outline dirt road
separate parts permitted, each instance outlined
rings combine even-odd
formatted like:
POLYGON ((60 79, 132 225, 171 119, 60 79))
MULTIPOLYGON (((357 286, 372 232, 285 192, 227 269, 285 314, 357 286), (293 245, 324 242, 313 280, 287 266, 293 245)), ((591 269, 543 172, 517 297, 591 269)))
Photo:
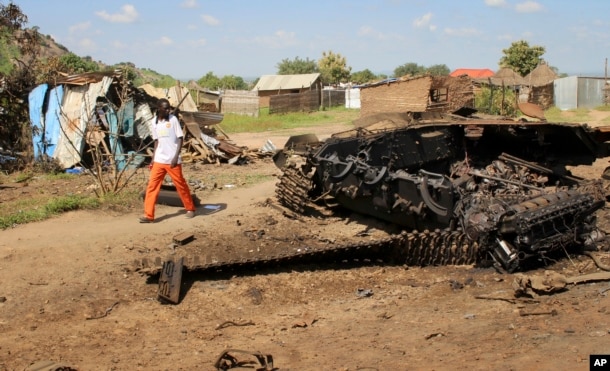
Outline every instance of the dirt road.
MULTIPOLYGON (((226 349, 257 351, 272 355, 275 367, 281 370, 558 370, 588 370, 590 354, 610 354, 610 306, 608 282, 574 285, 561 292, 531 299, 514 299, 514 276, 472 266, 406 267, 379 262, 363 265, 300 264, 247 271, 185 274, 182 301, 177 305, 163 305, 156 300, 157 283, 134 269, 133 262, 146 256, 178 254, 184 249, 200 249, 210 261, 237 256, 245 257, 274 250, 298 248, 298 241, 311 239, 340 241, 365 237, 371 222, 361 218, 289 219, 272 206, 275 179, 251 186, 218 189, 200 194, 203 205, 194 219, 185 219, 180 208, 159 205, 157 224, 137 224, 140 212, 76 211, 45 221, 16 227, 0 233, 0 370, 22 370, 38 360, 50 360, 83 370, 214 370, 215 359, 226 349), (196 239, 185 246, 172 246, 172 237, 182 232, 193 233, 196 239), (206 205, 223 205, 221 211, 206 215, 206 205)), ((209 165, 184 168, 187 176, 196 177, 199 172, 234 172, 279 175, 269 158, 247 166, 209 165)), ((573 256, 546 268, 569 277, 597 271, 590 258, 573 256)), ((233 136, 235 142, 253 147, 269 138, 279 147, 287 135, 271 136, 233 136)), ((580 171, 593 177, 604 163, 580 171)), ((543 268, 527 274, 543 275, 543 268)), ((608 252, 599 255, 608 264, 608 252)))

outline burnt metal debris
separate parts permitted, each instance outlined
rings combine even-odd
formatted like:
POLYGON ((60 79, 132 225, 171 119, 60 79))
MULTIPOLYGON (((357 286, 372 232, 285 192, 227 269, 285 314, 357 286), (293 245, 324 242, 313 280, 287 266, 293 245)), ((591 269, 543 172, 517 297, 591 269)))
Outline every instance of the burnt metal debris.
POLYGON ((315 140, 310 146, 300 144, 300 151, 290 147, 276 155, 275 160, 285 170, 276 194, 284 206, 304 214, 316 204, 342 207, 396 224, 413 231, 408 233, 410 239, 422 238, 422 231, 435 231, 430 243, 421 247, 427 264, 439 263, 439 255, 454 255, 459 260, 489 260, 510 273, 520 269, 530 259, 543 259, 554 251, 568 247, 594 249, 604 235, 596 226, 595 211, 604 206, 605 196, 601 181, 589 181, 571 175, 566 166, 593 163, 596 158, 606 156, 609 151, 604 133, 581 124, 516 122, 507 120, 470 119, 435 113, 415 113, 404 127, 389 130, 381 129, 370 131, 364 128, 332 137, 319 145, 315 140), (300 167, 290 163, 295 155, 299 155, 300 167))
MULTIPOLYGON (((283 149, 274 155, 274 162, 284 171, 276 188, 276 198, 286 208, 297 214, 327 215, 329 211, 348 210, 373 217, 399 227, 403 231, 386 237, 357 242, 333 243, 296 249, 292 246, 278 253, 224 261, 211 261, 204 256, 185 254, 183 264, 190 271, 239 269, 254 266, 302 263, 313 260, 362 259, 390 256, 394 262, 416 266, 474 264, 484 266, 494 265, 499 270, 513 272, 527 269, 533 264, 547 263, 559 253, 595 250, 605 241, 605 235, 597 226, 596 211, 605 205, 606 195, 602 180, 585 180, 571 174, 567 166, 590 165, 598 158, 608 156, 609 132, 582 124, 526 122, 502 119, 469 117, 427 112, 403 115, 401 125, 394 123, 386 128, 373 120, 348 132, 338 133, 321 142, 314 134, 290 138, 283 149)), ((162 259, 143 258, 135 262, 135 270, 154 276, 160 272, 162 259)))
POLYGON ((175 304, 179 303, 183 266, 183 258, 179 258, 175 260, 173 259, 166 260, 163 264, 159 280, 158 293, 158 297, 159 301, 175 304))

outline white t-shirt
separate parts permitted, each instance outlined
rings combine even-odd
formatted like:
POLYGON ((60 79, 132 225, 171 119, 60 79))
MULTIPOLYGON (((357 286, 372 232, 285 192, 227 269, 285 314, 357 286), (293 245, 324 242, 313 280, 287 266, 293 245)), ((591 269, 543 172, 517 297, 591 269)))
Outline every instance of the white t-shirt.
MULTIPOLYGON (((175 116, 170 114, 169 120, 163 120, 159 121, 156 117, 152 120, 152 138, 158 141, 157 148, 154 155, 153 161, 159 163, 166 164, 170 164, 176 153, 178 145, 178 139, 184 136, 179 121, 175 116)), ((181 164, 181 157, 178 155, 178 164, 181 164)))

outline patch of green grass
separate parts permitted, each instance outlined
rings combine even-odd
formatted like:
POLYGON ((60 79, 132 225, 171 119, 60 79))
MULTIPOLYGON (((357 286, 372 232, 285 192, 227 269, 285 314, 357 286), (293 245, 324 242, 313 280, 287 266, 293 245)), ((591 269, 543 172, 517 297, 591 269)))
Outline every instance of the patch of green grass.
POLYGON ((305 127, 303 128, 329 124, 335 124, 343 122, 348 124, 359 117, 361 111, 342 107, 337 107, 330 109, 308 113, 298 112, 283 114, 276 114, 270 115, 267 109, 262 109, 259 113, 259 117, 254 117, 232 114, 226 114, 221 123, 222 129, 228 133, 255 132, 260 132, 305 127))
POLYGON ((556 107, 552 107, 545 111, 545 116, 548 122, 562 122, 573 123, 586 122, 592 120, 589 114, 590 110, 585 108, 580 108, 563 111, 556 107))
POLYGON ((595 108, 595 110, 600 111, 605 111, 603 112, 610 111, 610 105, 601 105, 603 106, 599 106, 595 108))
POLYGON ((73 195, 68 195, 49 199, 45 204, 41 204, 39 199, 31 198, 21 199, 15 202, 11 202, 10 205, 2 204, 0 208, 0 229, 5 229, 13 226, 17 224, 23 224, 31 222, 43 220, 66 211, 81 209, 94 209, 100 207, 100 202, 97 198, 73 195))

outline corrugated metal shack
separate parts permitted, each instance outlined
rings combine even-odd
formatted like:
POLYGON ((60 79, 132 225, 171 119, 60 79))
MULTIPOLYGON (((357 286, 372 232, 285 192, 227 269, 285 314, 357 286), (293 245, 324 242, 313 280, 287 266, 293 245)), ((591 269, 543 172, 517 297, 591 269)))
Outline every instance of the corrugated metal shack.
POLYGON ((33 88, 28 97, 29 113, 32 130, 32 143, 36 160, 53 158, 65 169, 78 165, 86 167, 103 163, 120 169, 140 166, 151 153, 150 123, 159 98, 167 98, 173 107, 179 107, 178 114, 184 124, 185 140, 183 151, 185 161, 195 161, 218 162, 223 159, 228 161, 244 155, 245 147, 240 147, 228 142, 228 137, 218 125, 223 119, 222 113, 199 112, 188 90, 180 86, 167 89, 157 89, 150 85, 134 89, 123 77, 121 70, 109 72, 97 72, 68 76, 52 84, 42 84, 33 88), (223 135, 217 135, 217 128, 223 135))
POLYGON ((260 103, 259 104, 260 107, 269 107, 270 99, 269 97, 279 95, 300 93, 314 90, 319 92, 322 88, 322 85, 319 73, 313 73, 311 74, 285 75, 263 75, 252 90, 256 92, 259 98, 260 103))
POLYGON ((579 108, 594 108, 608 103, 605 100, 605 90, 608 86, 605 78, 601 77, 591 77, 570 76, 554 80, 554 98, 555 106, 562 110, 567 110, 579 108))
POLYGON ((363 117, 379 113, 390 112, 422 112, 426 111, 453 112, 462 107, 473 107, 474 99, 472 80, 467 76, 454 77, 446 76, 423 76, 384 80, 376 83, 360 86, 360 116, 363 117))

